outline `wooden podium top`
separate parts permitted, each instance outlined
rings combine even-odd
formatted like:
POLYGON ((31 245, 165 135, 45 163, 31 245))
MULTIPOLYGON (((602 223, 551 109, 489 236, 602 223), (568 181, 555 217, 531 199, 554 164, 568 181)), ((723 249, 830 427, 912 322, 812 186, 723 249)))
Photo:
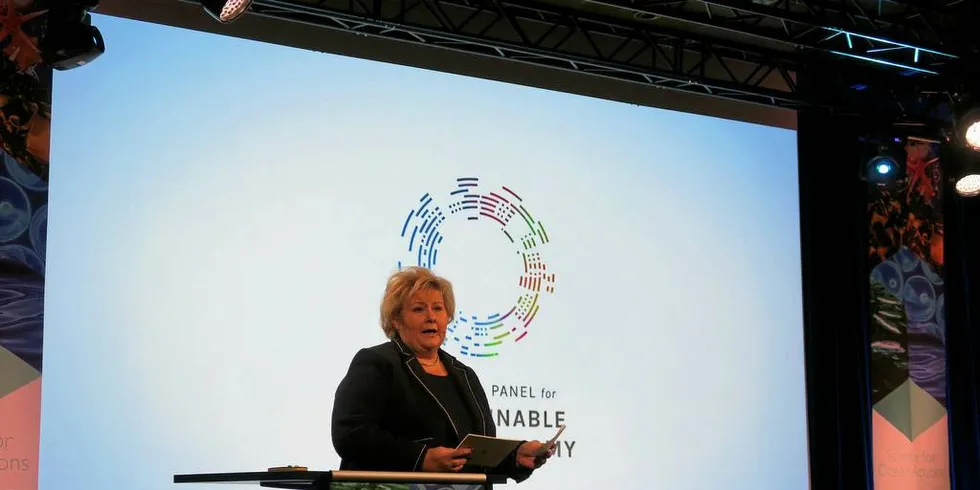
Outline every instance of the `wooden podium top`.
POLYGON ((393 483, 433 483, 482 485, 505 482, 506 477, 497 477, 479 473, 451 473, 352 471, 347 470, 329 471, 287 470, 289 471, 274 471, 219 473, 175 474, 173 478, 175 484, 193 483, 206 484, 226 483, 253 484, 268 488, 297 489, 328 489, 330 482, 393 483))

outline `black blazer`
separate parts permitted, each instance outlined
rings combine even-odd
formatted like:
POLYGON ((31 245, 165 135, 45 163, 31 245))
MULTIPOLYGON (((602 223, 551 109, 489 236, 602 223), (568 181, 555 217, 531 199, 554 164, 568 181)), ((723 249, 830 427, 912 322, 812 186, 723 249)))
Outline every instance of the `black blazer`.
MULTIPOLYGON (((455 430, 447 410, 433 410, 431 401, 436 398, 422 383, 423 369, 412 351, 397 337, 391 341, 361 350, 354 356, 347 373, 337 388, 332 415, 332 439, 334 447, 342 459, 340 468, 346 470, 399 471, 421 471, 425 453, 428 448, 447 444, 432 439, 432 435, 444 432, 448 423, 451 432, 455 430)), ((474 370, 440 349, 439 354, 473 416, 473 433, 495 437, 496 430, 486 394, 474 370)), ((499 467, 465 471, 475 471, 508 476, 519 482, 529 477, 532 470, 516 465, 516 450, 499 467)), ((457 434, 459 441, 467 434, 457 434)))

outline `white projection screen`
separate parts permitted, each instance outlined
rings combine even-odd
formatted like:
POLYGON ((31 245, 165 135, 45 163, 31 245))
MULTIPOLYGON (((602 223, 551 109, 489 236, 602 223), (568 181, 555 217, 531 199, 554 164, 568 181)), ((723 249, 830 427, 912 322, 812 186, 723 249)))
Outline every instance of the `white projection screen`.
POLYGON ((808 484, 796 143, 795 131, 662 110, 100 16, 96 20, 111 48, 95 64, 55 75, 47 256, 40 484, 42 490, 125 488, 148 490, 210 487, 172 484, 177 473, 257 471, 289 463, 327 471, 340 464, 329 435, 333 395, 356 350, 386 341, 377 320, 386 277, 401 266, 422 264, 453 281, 459 310, 444 348, 478 372, 503 437, 548 439, 558 418, 566 425, 557 456, 519 487, 533 489, 803 490, 808 484))

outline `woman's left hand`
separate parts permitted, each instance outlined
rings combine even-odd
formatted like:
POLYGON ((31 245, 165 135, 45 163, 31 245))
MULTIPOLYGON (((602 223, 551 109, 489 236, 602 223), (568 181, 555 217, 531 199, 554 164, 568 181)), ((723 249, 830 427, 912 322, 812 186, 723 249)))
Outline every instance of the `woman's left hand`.
POLYGON ((541 467, 554 453, 554 446, 550 447, 544 450, 545 444, 539 441, 529 441, 522 444, 517 450, 517 461, 518 465, 525 468, 534 469, 541 467))

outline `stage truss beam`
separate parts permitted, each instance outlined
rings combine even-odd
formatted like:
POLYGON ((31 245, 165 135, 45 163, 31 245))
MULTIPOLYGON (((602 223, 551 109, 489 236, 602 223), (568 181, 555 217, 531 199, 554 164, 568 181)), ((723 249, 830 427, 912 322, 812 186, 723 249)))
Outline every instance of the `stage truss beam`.
POLYGON ((813 15, 807 16, 787 8, 789 0, 780 0, 769 6, 738 0, 646 0, 642 3, 628 0, 586 0, 593 3, 630 3, 629 8, 644 15, 639 20, 556 5, 502 0, 254 0, 251 14, 365 35, 374 36, 637 83, 654 87, 790 109, 820 107, 845 112, 863 112, 934 123, 933 102, 920 112, 921 93, 941 91, 943 64, 961 59, 957 54, 923 47, 932 44, 892 46, 898 42, 864 33, 890 27, 894 32, 898 21, 845 11, 844 2, 833 0, 791 0, 797 10, 802 4, 813 15), (868 63, 856 56, 832 78, 836 83, 818 93, 803 93, 797 85, 797 73, 803 70, 827 69, 841 52, 840 42, 848 43, 853 55, 856 38, 865 51, 876 45, 885 56, 906 56, 910 64, 868 63), (704 34, 656 23, 662 17, 705 26, 704 34), (726 29, 767 43, 718 38, 707 35, 717 29, 726 29), (704 15, 682 10, 679 5, 699 4, 705 7, 704 15), (841 18, 851 19, 850 31, 840 27, 841 18), (730 13, 729 19, 719 14, 720 9, 730 13), (893 69, 915 76, 900 76, 893 69))
POLYGON ((787 108, 798 108, 808 104, 796 91, 795 72, 801 67, 776 53, 718 44, 683 33, 646 28, 642 25, 628 26, 594 16, 585 17, 558 7, 530 7, 503 0, 489 0, 476 3, 460 0, 399 0, 394 2, 371 0, 326 0, 309 3, 278 0, 257 0, 253 5, 253 14, 437 47, 688 92, 787 108))
POLYGON ((939 75, 947 65, 960 59, 959 52, 965 40, 951 39, 958 29, 951 25, 956 13, 962 10, 962 0, 944 0, 926 4, 918 0, 899 2, 844 0, 769 0, 762 2, 738 0, 586 0, 586 5, 597 5, 633 13, 654 22, 660 19, 669 19, 705 29, 722 31, 782 45, 792 49, 842 57, 923 74, 939 75))

